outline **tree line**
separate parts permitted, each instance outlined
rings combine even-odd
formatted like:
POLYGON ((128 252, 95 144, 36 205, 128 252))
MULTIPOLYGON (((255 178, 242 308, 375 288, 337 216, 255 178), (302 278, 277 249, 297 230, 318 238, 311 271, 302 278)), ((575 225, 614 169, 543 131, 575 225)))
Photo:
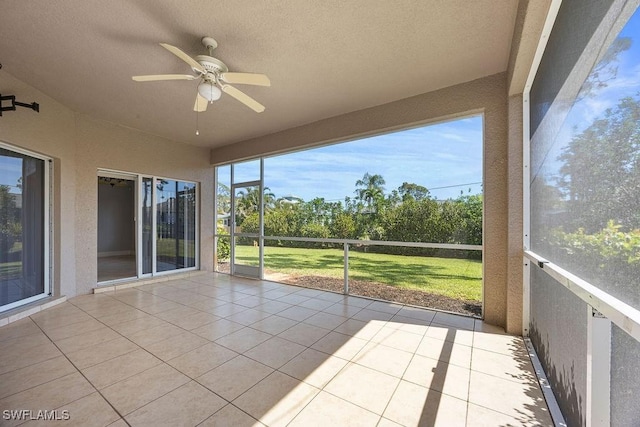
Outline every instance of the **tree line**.
MULTIPOLYGON (((343 202, 326 201, 323 197, 307 201, 294 197, 276 197, 268 187, 263 189, 264 217, 264 235, 270 236, 372 240, 411 242, 482 244, 482 216, 483 202, 482 195, 462 195, 456 199, 438 200, 432 197, 428 189, 418 184, 405 182, 397 188, 387 193, 384 178, 378 174, 365 173, 355 184, 354 197, 346 196, 343 202)), ((259 188, 255 186, 238 191, 236 195, 236 224, 244 233, 259 233, 259 188)), ((427 249, 380 246, 366 248, 366 250, 409 255, 425 255, 470 256, 466 251, 446 251, 427 249)), ((218 184, 218 215, 231 212, 229 187, 218 184)), ((295 247, 331 247, 331 244, 266 240, 264 245, 277 245, 295 247)), ((474 256, 481 256, 476 250, 474 256)))

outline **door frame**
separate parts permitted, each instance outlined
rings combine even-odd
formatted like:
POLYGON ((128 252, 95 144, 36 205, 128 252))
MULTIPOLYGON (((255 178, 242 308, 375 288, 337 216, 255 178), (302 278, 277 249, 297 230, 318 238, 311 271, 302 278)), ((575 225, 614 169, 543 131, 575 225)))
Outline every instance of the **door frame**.
POLYGON ((43 206, 44 210, 43 215, 43 283, 43 292, 39 294, 26 298, 4 305, 0 305, 0 313, 50 296, 53 294, 52 281, 53 256, 51 243, 52 239, 51 233, 53 229, 51 212, 53 211, 51 204, 53 200, 52 191, 53 158, 20 148, 19 148, 0 140, 0 148, 37 159, 44 161, 43 198, 43 206))
MULTIPOLYGON (((156 175, 142 175, 146 178, 152 178, 152 258, 152 273, 144 276, 151 276, 155 277, 174 274, 182 272, 192 271, 200 269, 200 209, 200 186, 198 182, 189 180, 156 175), (195 263, 194 267, 186 267, 178 269, 163 271, 157 271, 157 219, 156 194, 154 190, 160 180, 176 181, 185 183, 194 184, 195 188, 195 213, 194 218, 195 236, 195 246, 194 251, 195 263)), ((142 223, 141 218, 139 223, 142 223)), ((139 205, 141 205, 141 200, 139 205)))
MULTIPOLYGON (((120 179, 134 182, 134 199, 133 203, 134 213, 133 221, 134 229, 134 250, 136 270, 136 274, 132 276, 103 281, 99 281, 97 275, 97 264, 96 267, 96 282, 98 286, 124 281, 129 281, 141 277, 141 255, 139 235, 138 229, 142 229, 139 225, 141 219, 139 206, 141 202, 139 201, 140 181, 140 175, 124 172, 107 170, 105 169, 97 169, 97 180, 101 177, 120 179)), ((100 208, 98 197, 98 211, 100 208)), ((97 226, 96 228, 99 235, 99 230, 97 226)))
POLYGON ((263 275, 263 190, 262 180, 249 181, 236 183, 232 183, 230 188, 231 198, 230 233, 230 274, 257 279, 262 279, 263 275), (246 188, 248 187, 258 187, 259 193, 258 207, 259 221, 259 229, 257 233, 240 233, 236 232, 236 190, 239 188, 246 188), (236 264, 235 259, 236 237, 247 237, 257 239, 259 251, 258 258, 258 267, 236 264))
POLYGON ((151 277, 155 269, 155 232, 156 228, 155 221, 155 192, 153 191, 155 184, 155 178, 150 175, 139 174, 137 178, 136 205, 136 254, 137 276, 139 278, 151 277), (151 270, 148 274, 143 272, 143 243, 143 228, 144 224, 143 217, 143 202, 144 198, 142 196, 143 184, 144 179, 150 179, 151 184, 150 193, 151 223, 151 270))

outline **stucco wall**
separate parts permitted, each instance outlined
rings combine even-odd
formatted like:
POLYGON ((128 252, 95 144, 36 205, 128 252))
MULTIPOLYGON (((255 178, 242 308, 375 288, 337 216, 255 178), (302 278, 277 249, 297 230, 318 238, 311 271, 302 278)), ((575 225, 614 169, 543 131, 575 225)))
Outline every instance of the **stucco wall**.
MULTIPOLYGON (((488 323, 507 327, 507 290, 508 174, 508 135, 507 80, 505 72, 481 79, 398 101, 320 121, 274 134, 211 150, 211 164, 221 164, 259 156, 352 139, 480 112, 484 115, 484 195, 485 199, 484 226, 484 315, 488 323)), ((509 282, 515 296, 522 293, 522 282, 509 282)))
POLYGON ((0 74, 0 94, 15 94, 20 101, 40 103, 40 114, 26 109, 5 113, 0 120, 0 140, 54 158, 53 201, 54 235, 53 249, 54 269, 54 293, 70 296, 87 293, 97 284, 97 168, 104 168, 200 182, 200 269, 213 270, 213 170, 207 161, 208 150, 164 139, 95 119, 72 111, 2 70, 0 74))
POLYGON ((523 212, 523 95, 509 96, 508 105, 509 135, 508 160, 508 233, 507 288, 507 315, 505 328, 508 333, 521 334, 523 329, 523 212))

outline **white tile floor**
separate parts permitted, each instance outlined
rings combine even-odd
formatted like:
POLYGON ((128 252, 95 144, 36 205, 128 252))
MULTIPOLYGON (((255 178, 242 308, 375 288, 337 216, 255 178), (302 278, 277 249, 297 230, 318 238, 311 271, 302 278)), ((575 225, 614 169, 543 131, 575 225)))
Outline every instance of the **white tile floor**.
MULTIPOLYGON (((103 294, 82 296, 0 328, 0 410, 32 410, 35 417, 39 410, 67 410, 71 420, 57 422, 66 426, 147 425, 268 426, 412 426, 553 425, 522 340, 470 318, 268 282, 259 282, 215 274, 208 274, 103 294)), ((1 425, 19 425, 23 420, 0 420, 1 425)), ((43 421, 29 421, 25 425, 44 425, 43 421)))

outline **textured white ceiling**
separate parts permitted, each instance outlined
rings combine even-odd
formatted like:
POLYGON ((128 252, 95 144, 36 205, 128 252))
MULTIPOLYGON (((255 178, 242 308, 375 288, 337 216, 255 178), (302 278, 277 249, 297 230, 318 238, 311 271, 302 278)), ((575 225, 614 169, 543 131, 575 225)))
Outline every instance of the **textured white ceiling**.
POLYGON ((1 0, 0 7, 0 61, 5 71, 46 93, 73 110, 167 138, 196 145, 214 147, 264 135, 341 114, 359 110, 505 71, 507 66, 518 0, 337 0, 223 1, 201 0, 1 0), (272 88, 236 86, 266 106, 266 112, 258 114, 226 95, 198 116, 200 136, 195 136, 196 114, 192 110, 198 81, 132 82, 131 75, 191 72, 189 67, 157 44, 167 42, 194 56, 206 53, 199 40, 205 35, 214 37, 220 43, 214 54, 234 71, 266 73, 271 79, 272 88))

